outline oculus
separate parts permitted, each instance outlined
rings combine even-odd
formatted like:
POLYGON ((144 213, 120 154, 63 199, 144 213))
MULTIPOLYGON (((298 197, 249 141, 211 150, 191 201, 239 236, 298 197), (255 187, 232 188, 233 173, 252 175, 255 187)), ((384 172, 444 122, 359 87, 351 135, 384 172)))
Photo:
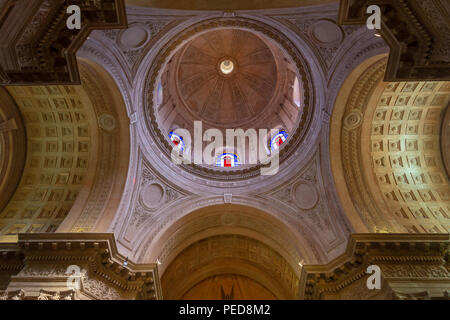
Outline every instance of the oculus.
POLYGON ((231 60, 225 59, 220 64, 220 70, 223 74, 227 75, 232 73, 234 69, 234 64, 231 60))

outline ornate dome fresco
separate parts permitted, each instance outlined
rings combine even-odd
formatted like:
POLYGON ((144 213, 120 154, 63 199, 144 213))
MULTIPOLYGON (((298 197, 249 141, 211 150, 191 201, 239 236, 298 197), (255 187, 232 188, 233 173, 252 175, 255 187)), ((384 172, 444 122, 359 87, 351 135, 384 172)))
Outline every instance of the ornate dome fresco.
MULTIPOLYGON (((277 41, 261 32, 226 24, 222 27, 215 27, 202 32, 197 31, 174 45, 171 51, 160 53, 163 60, 155 65, 160 68, 153 71, 150 77, 153 82, 149 83, 152 96, 148 103, 148 122, 154 129, 164 153, 169 157, 174 144, 178 145, 183 153, 193 153, 193 148, 174 130, 187 129, 193 142, 194 136, 194 121, 201 121, 203 134, 208 129, 216 128, 223 133, 223 151, 224 159, 217 158, 214 164, 190 165, 190 168, 202 167, 208 171, 207 177, 211 177, 211 172, 224 171, 228 174, 248 172, 261 165, 249 162, 248 151, 249 146, 245 146, 246 152, 242 157, 235 147, 226 145, 226 129, 255 129, 258 134, 261 129, 267 130, 265 146, 268 156, 278 148, 283 153, 294 135, 297 145, 304 133, 311 116, 309 108, 310 102, 309 88, 305 89, 306 76, 300 62, 293 59, 290 51, 277 41), (271 133, 271 129, 279 130, 279 134, 271 133)), ((203 142, 203 149, 209 143, 203 142)))
MULTIPOLYGON (((176 58, 175 79, 182 101, 188 112, 192 112, 192 118, 205 121, 213 126, 232 128, 254 124, 254 120, 269 106, 274 105, 277 83, 283 84, 285 74, 278 74, 277 63, 271 49, 257 36, 249 32, 237 29, 227 29, 209 32, 194 39, 181 50, 176 58)), ((282 65, 284 61, 277 61, 282 65)))

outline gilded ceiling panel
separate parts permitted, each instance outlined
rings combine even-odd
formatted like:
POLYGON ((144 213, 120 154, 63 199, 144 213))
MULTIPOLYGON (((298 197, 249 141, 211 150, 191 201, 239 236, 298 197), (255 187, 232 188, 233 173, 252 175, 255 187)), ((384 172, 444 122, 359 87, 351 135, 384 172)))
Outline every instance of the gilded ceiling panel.
POLYGON ((440 130, 444 112, 450 98, 450 82, 401 82, 388 84, 378 101, 373 117, 371 132, 371 154, 373 162, 374 174, 389 209, 393 212, 400 223, 410 232, 422 232, 445 233, 450 230, 450 184, 443 165, 440 147, 440 130))

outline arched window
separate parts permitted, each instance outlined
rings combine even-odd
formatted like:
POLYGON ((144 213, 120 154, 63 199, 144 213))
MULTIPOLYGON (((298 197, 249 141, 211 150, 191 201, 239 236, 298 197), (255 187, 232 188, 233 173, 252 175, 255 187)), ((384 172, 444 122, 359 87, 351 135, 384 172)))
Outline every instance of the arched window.
POLYGON ((270 149, 273 151, 278 150, 281 145, 288 137, 287 131, 281 130, 276 136, 271 139, 270 144, 270 149))
POLYGON ((162 83, 163 82, 159 81, 157 86, 156 93, 156 102, 158 106, 162 104, 163 100, 163 90, 162 83))
POLYGON ((295 77, 293 89, 293 101, 297 107, 300 107, 301 103, 300 88, 298 77, 295 77))
POLYGON ((224 153, 220 155, 219 155, 216 162, 216 165, 220 167, 234 167, 239 166, 239 159, 237 155, 233 153, 224 153))
POLYGON ((177 149, 182 152, 185 150, 185 144, 183 138, 172 131, 169 133, 169 137, 172 142, 177 149))

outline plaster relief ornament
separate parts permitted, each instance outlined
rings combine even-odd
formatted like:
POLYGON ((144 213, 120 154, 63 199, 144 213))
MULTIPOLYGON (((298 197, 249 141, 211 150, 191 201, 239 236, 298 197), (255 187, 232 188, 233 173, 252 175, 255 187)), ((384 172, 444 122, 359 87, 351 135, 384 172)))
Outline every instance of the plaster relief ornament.
POLYGON ((316 189, 312 183, 300 182, 291 189, 292 194, 291 195, 295 203, 299 208, 307 210, 314 208, 318 201, 319 197, 318 193, 316 189))
POLYGON ((103 129, 107 131, 111 131, 115 129, 116 125, 116 121, 114 117, 110 114, 102 114, 99 118, 99 126, 103 129))
POLYGON ((39 294, 39 295, 37 299, 40 300, 49 300, 48 296, 44 293, 41 291, 39 294))
POLYGON ((17 292, 17 293, 12 296, 11 299, 12 300, 23 300, 24 296, 25 298, 25 293, 22 289, 18 291, 17 292))
POLYGON ((142 204, 149 209, 155 209, 159 207, 159 206, 163 201, 165 194, 164 189, 160 184, 156 183, 152 183, 152 184, 145 186, 141 194, 142 200, 142 204))
POLYGON ((358 128, 362 122, 363 115, 362 114, 359 110, 353 110, 347 114, 344 119, 344 128, 347 128, 345 129, 350 130, 358 128))

